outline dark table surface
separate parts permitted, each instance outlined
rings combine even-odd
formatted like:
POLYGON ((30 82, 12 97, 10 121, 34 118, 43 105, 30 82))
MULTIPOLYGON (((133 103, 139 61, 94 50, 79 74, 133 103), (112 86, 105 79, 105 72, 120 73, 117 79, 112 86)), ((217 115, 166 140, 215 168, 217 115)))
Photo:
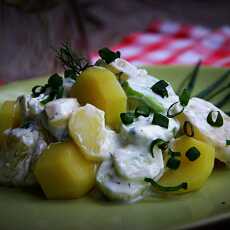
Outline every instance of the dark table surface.
POLYGON ((38 1, 31 0, 17 1, 11 0, 6 2, 24 2, 24 5, 10 5, 1 0, 0 19, 0 79, 6 82, 18 79, 23 79, 45 74, 60 70, 60 66, 55 59, 55 53, 53 49, 58 47, 64 41, 70 41, 76 50, 90 51, 102 47, 110 45, 120 40, 123 36, 135 31, 142 31, 148 25, 150 21, 157 19, 165 19, 194 24, 199 24, 211 27, 215 27, 228 24, 230 23, 230 1, 201 0, 188 0, 184 1, 178 0, 171 1, 135 0, 111 1, 103 0, 75 0, 63 1, 59 0, 47 1, 42 0, 38 1), (47 2, 54 2, 55 3, 47 6, 47 2))

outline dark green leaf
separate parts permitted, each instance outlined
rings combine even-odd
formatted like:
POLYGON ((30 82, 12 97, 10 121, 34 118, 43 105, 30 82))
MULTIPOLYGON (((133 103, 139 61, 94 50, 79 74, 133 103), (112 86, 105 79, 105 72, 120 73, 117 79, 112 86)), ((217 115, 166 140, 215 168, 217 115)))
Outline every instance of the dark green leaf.
POLYGON ((76 72, 75 71, 71 69, 67 69, 66 71, 65 69, 64 76, 66 78, 70 78, 75 80, 76 78, 76 72))
POLYGON ((48 85, 52 88, 56 89, 63 85, 63 80, 61 76, 60 76, 56 73, 49 77, 48 81, 48 85))
POLYGON ((230 140, 226 140, 226 144, 227 146, 230 145, 230 140))
POLYGON ((141 116, 148 117, 149 116, 151 111, 149 107, 144 105, 140 105, 142 106, 138 106, 135 110, 135 116, 137 117, 141 116))
POLYGON ((220 112, 221 111, 212 111, 208 114, 207 119, 208 124, 209 124, 214 127, 221 127, 223 124, 223 118, 220 112), (216 119, 214 121, 213 118, 213 114, 216 113, 217 113, 216 119))
POLYGON ((166 88, 168 85, 168 83, 166 81, 162 80, 159 81, 152 86, 151 88, 153 92, 161 96, 162 98, 167 97, 168 97, 168 92, 166 88))
POLYGON ((166 165, 167 167, 173 170, 175 170, 179 168, 181 161, 179 159, 172 157, 170 157, 167 162, 166 165))
POLYGON ((159 113, 154 113, 154 114, 152 122, 153 125, 158 125, 164 128, 168 128, 169 123, 169 119, 163 115, 159 113))
POLYGON ((191 161, 194 161, 200 157, 200 151, 195 147, 191 147, 185 154, 187 158, 191 161))
POLYGON ((132 123, 133 123, 135 117, 134 113, 130 112, 125 112, 127 113, 121 113, 120 116, 121 120, 123 124, 128 125, 132 123))
POLYGON ((119 51, 115 52, 114 52, 107 48, 103 48, 99 50, 99 56, 108 64, 114 61, 115 59, 120 58, 120 53, 119 51))
POLYGON ((182 183, 176 186, 163 186, 154 181, 153 179, 149 178, 145 178, 144 181, 150 183, 151 183, 152 186, 156 189, 163 192, 168 192, 177 191, 181 189, 182 189, 186 190, 188 186, 189 185, 185 182, 182 183))
POLYGON ((64 87, 62 86, 61 86, 56 90, 55 94, 56 92, 56 99, 62 98, 63 96, 64 91, 64 87))

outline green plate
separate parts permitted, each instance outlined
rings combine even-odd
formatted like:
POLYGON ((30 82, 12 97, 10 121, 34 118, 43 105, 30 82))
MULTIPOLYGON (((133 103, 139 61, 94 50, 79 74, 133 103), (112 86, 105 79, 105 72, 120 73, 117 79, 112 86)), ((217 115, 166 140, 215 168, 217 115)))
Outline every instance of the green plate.
MULTIPOLYGON (((78 229, 76 230, 85 229, 133 229, 169 229, 195 227, 201 225, 210 225, 220 220, 229 220, 230 216, 230 184, 229 180, 230 176, 230 170, 223 168, 214 169, 214 171, 205 185, 200 191, 176 196, 161 197, 149 198, 138 203, 127 205, 109 202, 99 198, 94 194, 84 198, 75 200, 52 201, 46 200, 40 190, 30 190, 0 187, 0 229, 30 229, 37 230, 43 229, 48 230, 53 229, 57 230, 62 229, 78 229)), ((176 87, 186 74, 190 71, 191 67, 174 66, 172 67, 158 67, 148 68, 149 72, 160 78, 170 81, 176 87)), ((0 88, 0 102, 8 98, 13 99, 18 95, 25 92, 30 92, 31 86, 45 81, 43 77, 32 81, 23 81, 10 84, 0 88)), ((200 90, 223 73, 225 69, 213 68, 203 68, 200 73, 199 79, 196 90, 200 90)))

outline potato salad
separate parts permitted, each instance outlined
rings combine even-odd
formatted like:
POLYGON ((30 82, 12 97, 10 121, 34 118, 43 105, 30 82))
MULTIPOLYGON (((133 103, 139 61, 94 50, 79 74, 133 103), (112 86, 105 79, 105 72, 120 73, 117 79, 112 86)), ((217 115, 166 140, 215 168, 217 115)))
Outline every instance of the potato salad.
POLYGON ((105 48, 99 50, 99 58, 94 64, 90 64, 86 59, 76 55, 68 44, 64 44, 57 52, 57 56, 65 68, 64 74, 52 74, 45 85, 35 85, 31 90, 31 95, 22 95, 13 101, 9 99, 3 103, 0 108, 0 186, 40 186, 48 199, 73 199, 85 196, 93 190, 100 193, 109 200, 115 200, 125 202, 133 202, 158 193, 180 194, 197 190, 203 186, 214 169, 215 159, 222 162, 226 167, 230 166, 230 116, 219 108, 221 107, 210 102, 201 97, 192 96, 192 87, 198 67, 197 65, 190 77, 190 82, 187 87, 180 88, 180 93, 175 91, 170 83, 152 76, 143 68, 139 68, 122 59, 119 51, 115 52, 105 48))

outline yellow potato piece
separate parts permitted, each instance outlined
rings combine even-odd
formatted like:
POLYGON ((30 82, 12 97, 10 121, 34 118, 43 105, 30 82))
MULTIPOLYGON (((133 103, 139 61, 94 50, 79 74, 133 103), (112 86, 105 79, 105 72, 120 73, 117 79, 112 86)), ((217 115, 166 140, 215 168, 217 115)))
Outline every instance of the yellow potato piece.
POLYGON ((181 163, 178 169, 174 170, 170 169, 166 171, 162 178, 160 179, 159 184, 166 186, 175 186, 180 184, 187 181, 188 187, 186 190, 182 189, 176 192, 177 193, 189 192, 192 191, 197 190, 202 187, 210 175, 213 169, 214 165, 215 153, 215 149, 210 145, 206 143, 187 136, 183 136, 175 140, 173 147, 173 151, 182 153, 180 159, 181 163), (200 157, 193 161, 191 161, 187 158, 185 154, 191 147, 196 147, 200 153, 200 157))
POLYGON ((104 143, 106 143, 106 136, 107 134, 105 126, 104 112, 101 110, 90 104, 86 104, 86 105, 79 108, 72 114, 69 123, 69 133, 72 138, 76 144, 80 147, 84 155, 87 159, 96 161, 100 161, 108 157, 109 157, 109 151, 104 150, 104 143))
POLYGON ((89 161, 84 158, 80 150, 73 142, 69 141, 70 142, 61 142, 52 144, 44 151, 39 159, 36 163, 34 170, 34 173, 46 196, 49 199, 70 199, 77 198, 81 197, 85 195, 92 189, 95 184, 96 171, 96 167, 95 163, 89 161))
POLYGON ((115 75, 107 69, 103 67, 93 66, 95 67, 90 67, 83 71, 79 77, 76 83, 72 88, 71 92, 71 96, 77 98, 79 102, 83 105, 87 103, 93 104, 98 108, 104 111, 105 113, 106 124, 112 128, 118 130, 120 126, 120 113, 125 112, 127 105, 127 98, 125 93, 117 80, 115 75))
POLYGON ((3 133, 6 129, 14 128, 19 126, 21 121, 20 120, 20 107, 16 101, 5 101, 0 108, 0 144, 3 140, 4 142, 5 137, 3 133))

